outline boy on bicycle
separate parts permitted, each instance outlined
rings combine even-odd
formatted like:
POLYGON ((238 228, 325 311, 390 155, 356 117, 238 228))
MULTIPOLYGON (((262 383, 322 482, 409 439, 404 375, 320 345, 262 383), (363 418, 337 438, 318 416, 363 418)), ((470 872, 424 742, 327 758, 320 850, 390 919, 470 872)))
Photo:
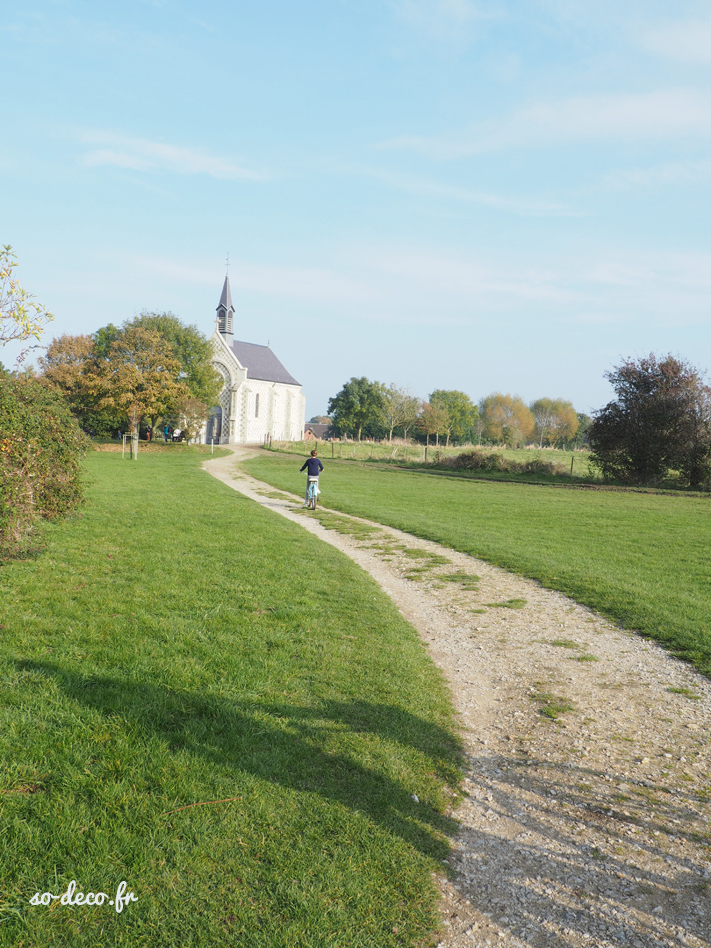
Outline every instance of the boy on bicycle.
POLYGON ((318 493, 318 485, 319 473, 323 470, 323 466, 317 455, 317 450, 313 449, 309 457, 300 470, 301 473, 307 468, 307 476, 306 493, 304 507, 308 507, 309 503, 309 488, 313 482, 315 491, 318 493))

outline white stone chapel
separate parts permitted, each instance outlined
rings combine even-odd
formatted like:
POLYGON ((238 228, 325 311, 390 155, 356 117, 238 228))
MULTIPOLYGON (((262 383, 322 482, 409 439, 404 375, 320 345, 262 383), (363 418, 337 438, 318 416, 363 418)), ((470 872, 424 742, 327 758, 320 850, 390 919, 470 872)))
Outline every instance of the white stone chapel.
POLYGON ((207 444, 212 439, 217 443, 262 443, 268 434, 275 440, 299 440, 303 438, 305 419, 305 400, 300 384, 286 369, 269 346, 237 341, 233 338, 233 319, 235 311, 232 301, 229 279, 227 274, 217 309, 216 329, 211 338, 214 352, 213 363, 224 379, 224 386, 219 397, 219 404, 212 409, 205 431, 207 444))

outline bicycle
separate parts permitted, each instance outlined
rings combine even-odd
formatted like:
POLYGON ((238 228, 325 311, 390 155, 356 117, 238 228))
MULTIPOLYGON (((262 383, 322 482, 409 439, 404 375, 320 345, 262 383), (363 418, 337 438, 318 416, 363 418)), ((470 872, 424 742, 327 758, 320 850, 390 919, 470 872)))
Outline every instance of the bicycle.
POLYGON ((317 499, 318 491, 317 487, 318 483, 318 478, 309 478, 308 481, 307 506, 311 509, 316 510, 317 506, 317 499))

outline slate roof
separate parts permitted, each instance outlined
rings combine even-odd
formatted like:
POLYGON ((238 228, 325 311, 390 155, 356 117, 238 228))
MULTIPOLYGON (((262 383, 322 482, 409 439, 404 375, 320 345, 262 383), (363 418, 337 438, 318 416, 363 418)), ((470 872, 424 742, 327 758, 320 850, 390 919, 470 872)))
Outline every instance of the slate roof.
POLYGON ((230 284, 228 275, 226 275, 218 308, 224 306, 226 310, 235 310, 232 301, 230 284))
POLYGON ((269 347, 245 342, 235 341, 231 347, 240 364, 248 370, 248 378, 295 385, 301 384, 289 373, 269 347))

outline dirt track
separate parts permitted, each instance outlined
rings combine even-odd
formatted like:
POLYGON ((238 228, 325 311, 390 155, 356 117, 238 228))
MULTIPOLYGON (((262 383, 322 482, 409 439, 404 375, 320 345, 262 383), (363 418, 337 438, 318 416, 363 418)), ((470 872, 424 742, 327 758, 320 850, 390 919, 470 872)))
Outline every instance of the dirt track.
MULTIPOLYGON (((330 530, 302 508, 301 502, 240 472, 234 456, 208 461, 204 467, 218 479, 332 544, 370 573, 419 632, 433 660, 446 674, 463 729, 469 765, 464 784, 468 795, 456 813, 462 827, 454 843, 455 883, 441 878, 443 924, 440 946, 616 946, 647 948, 676 945, 711 946, 711 749, 709 745, 711 683, 658 647, 620 629, 563 596, 473 558, 374 523, 369 537, 351 535, 348 525, 368 522, 338 514, 323 517, 330 530)), ((253 455, 250 449, 236 448, 237 460, 253 455)))

